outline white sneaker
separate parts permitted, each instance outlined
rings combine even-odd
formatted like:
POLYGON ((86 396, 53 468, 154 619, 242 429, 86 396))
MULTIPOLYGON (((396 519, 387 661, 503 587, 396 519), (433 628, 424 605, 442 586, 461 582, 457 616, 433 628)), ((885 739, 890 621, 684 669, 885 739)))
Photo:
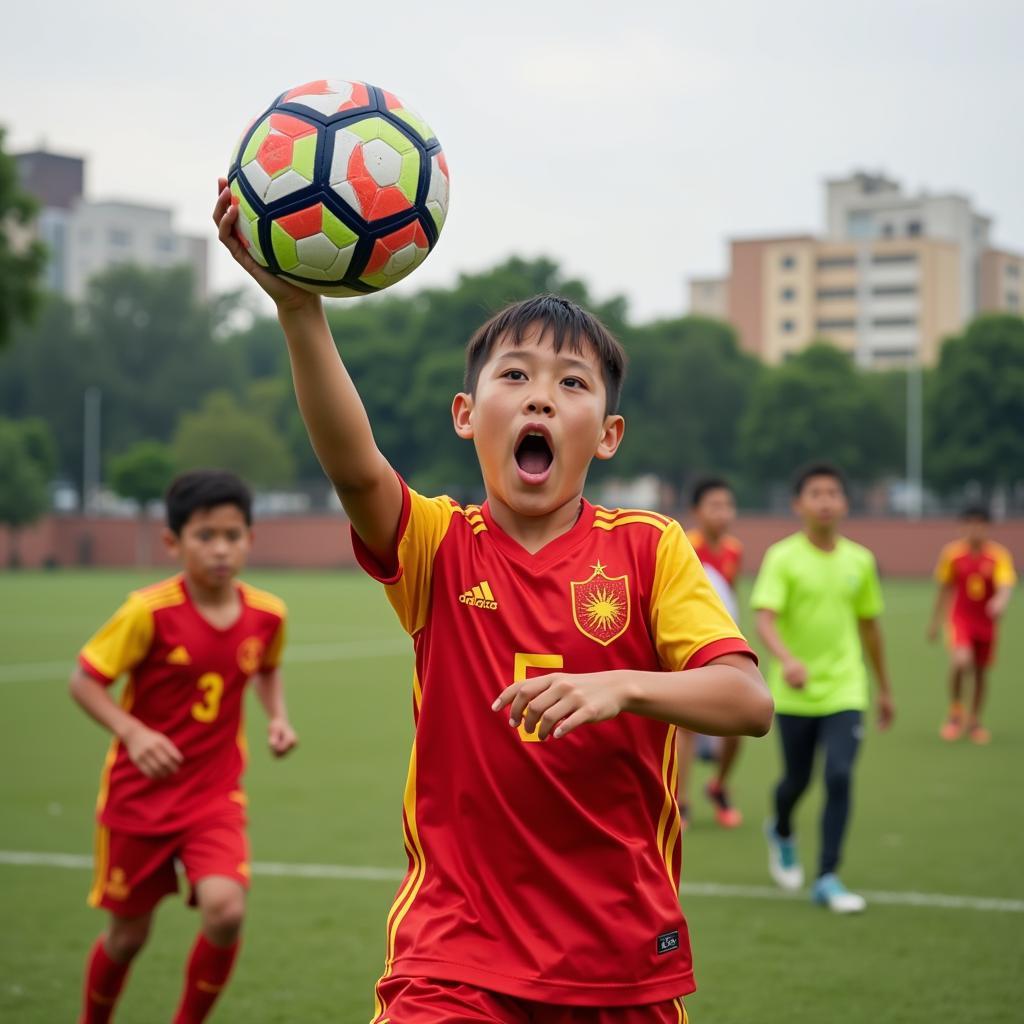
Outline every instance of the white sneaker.
POLYGON ((860 913, 866 909, 866 901, 864 897, 858 894, 848 891, 836 875, 831 873, 822 876, 817 879, 812 889, 811 898, 814 903, 828 907, 834 913, 843 914, 860 913))
POLYGON ((799 862, 795 841, 792 837, 786 838, 778 836, 774 822, 770 821, 765 824, 765 833, 769 850, 769 871, 772 878, 781 889, 792 891, 800 889, 804 883, 804 871, 799 862))

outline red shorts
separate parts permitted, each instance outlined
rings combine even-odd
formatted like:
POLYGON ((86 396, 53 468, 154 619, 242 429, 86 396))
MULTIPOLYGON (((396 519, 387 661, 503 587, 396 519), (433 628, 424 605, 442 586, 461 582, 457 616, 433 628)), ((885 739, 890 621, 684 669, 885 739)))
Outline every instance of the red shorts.
POLYGON ((996 633, 994 625, 990 623, 975 623, 962 619, 951 619, 949 623, 949 642, 952 649, 967 649, 971 651, 974 664, 980 667, 986 667, 991 663, 994 652, 996 633))
POLYGON ((522 999, 461 983, 416 977, 387 977, 378 982, 375 1015, 371 1024, 449 1024, 454 1021, 494 1024, 687 1024, 688 1018, 681 998, 651 1004, 605 1008, 597 1007, 554 1005, 522 999))
POLYGON ((89 906, 105 908, 120 916, 133 917, 149 913, 163 897, 178 892, 178 879, 174 861, 181 861, 191 887, 189 904, 195 906, 195 885, 202 878, 212 876, 230 877, 248 890, 250 870, 248 841, 242 816, 207 820, 178 832, 155 836, 131 834, 109 829, 101 824, 97 825, 93 884, 88 897, 89 906))

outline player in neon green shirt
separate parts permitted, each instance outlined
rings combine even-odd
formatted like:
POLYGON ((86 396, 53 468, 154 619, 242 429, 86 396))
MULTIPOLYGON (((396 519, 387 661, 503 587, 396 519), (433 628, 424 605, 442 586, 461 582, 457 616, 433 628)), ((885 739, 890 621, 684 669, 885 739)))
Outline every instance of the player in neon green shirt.
POLYGON ((849 812, 852 769, 863 730, 862 717, 869 704, 865 652, 878 682, 878 723, 883 730, 892 722, 893 706, 878 620, 884 606, 874 558, 869 550, 839 535, 839 527, 847 511, 845 484, 839 469, 820 462, 803 469, 795 480, 793 508, 802 523, 802 530, 773 545, 765 555, 751 596, 761 640, 775 658, 767 677, 775 701, 777 730, 781 741, 785 772, 774 793, 775 818, 767 827, 771 875, 782 888, 798 889, 804 884, 791 824, 792 811, 810 782, 816 751, 823 748, 827 797, 822 822, 822 850, 811 899, 839 913, 864 910, 864 898, 846 890, 836 875, 849 812))

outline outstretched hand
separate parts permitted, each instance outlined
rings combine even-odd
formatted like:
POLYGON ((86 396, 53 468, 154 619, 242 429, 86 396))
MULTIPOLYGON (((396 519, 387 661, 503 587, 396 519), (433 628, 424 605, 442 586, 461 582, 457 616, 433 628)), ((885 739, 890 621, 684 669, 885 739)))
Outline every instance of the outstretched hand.
POLYGON ((236 229, 239 213, 238 201, 233 197, 225 178, 218 178, 218 195, 212 217, 218 229, 219 240, 228 250, 237 263, 247 272, 274 301, 281 310, 293 310, 319 306, 319 296, 294 286, 281 277, 271 273, 256 262, 249 252, 236 229))
POLYGON ((518 728, 521 724, 528 734, 536 731, 539 739, 544 740, 550 735, 557 740, 585 723, 605 721, 618 715, 624 708, 625 695, 622 674, 614 671, 585 674, 552 673, 515 683, 505 689, 492 705, 493 712, 509 706, 509 725, 518 728))

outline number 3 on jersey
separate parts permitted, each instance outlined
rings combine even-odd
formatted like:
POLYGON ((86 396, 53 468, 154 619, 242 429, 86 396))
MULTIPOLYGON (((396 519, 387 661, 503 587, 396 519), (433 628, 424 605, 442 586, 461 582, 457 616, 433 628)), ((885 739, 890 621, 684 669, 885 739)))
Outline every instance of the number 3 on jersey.
MULTIPOLYGON (((528 679, 527 669, 534 668, 551 670, 563 668, 563 659, 562 655, 516 653, 514 665, 514 682, 524 682, 528 679)), ((525 742, 539 742, 540 738, 536 730, 532 733, 526 732, 524 725, 520 724, 518 731, 521 739, 525 742)))
POLYGON ((223 677, 217 673, 205 673, 197 680, 197 686, 203 698, 192 705, 191 712, 193 718, 200 722, 207 723, 213 722, 218 716, 225 683, 223 677))

